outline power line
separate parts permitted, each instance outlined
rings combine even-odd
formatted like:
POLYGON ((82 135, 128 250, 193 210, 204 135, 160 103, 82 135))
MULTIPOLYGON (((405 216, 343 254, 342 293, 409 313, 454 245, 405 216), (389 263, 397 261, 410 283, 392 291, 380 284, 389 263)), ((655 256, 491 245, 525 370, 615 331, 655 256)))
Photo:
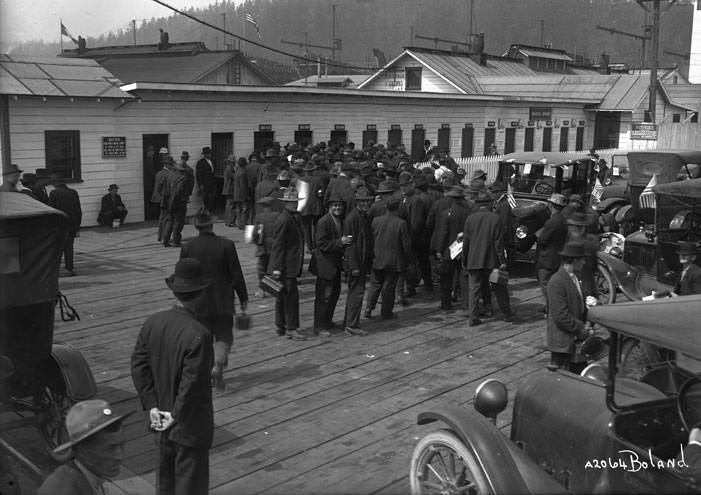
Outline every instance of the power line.
MULTIPOLYGON (((151 0, 177 13, 193 20, 210 28, 251 44, 273 52, 310 63, 317 64, 318 60, 313 59, 297 55, 274 48, 253 40, 251 40, 221 28, 178 9, 160 0, 151 0)), ((369 67, 354 66, 345 64, 333 63, 327 61, 324 63, 328 66, 367 71, 369 67)))

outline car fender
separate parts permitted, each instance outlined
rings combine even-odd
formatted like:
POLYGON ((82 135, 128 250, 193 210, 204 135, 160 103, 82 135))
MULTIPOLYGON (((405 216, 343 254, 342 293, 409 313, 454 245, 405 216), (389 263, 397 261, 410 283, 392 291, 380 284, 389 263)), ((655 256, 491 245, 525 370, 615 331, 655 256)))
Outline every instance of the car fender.
POLYGON ((65 387, 66 396, 72 401, 76 402, 93 398, 97 393, 97 387, 94 378, 87 362, 81 353, 68 345, 62 344, 54 344, 52 347, 51 362, 47 370, 45 371, 48 375, 49 383, 57 384, 57 380, 61 378, 65 387))
POLYGON ((626 198, 613 197, 611 198, 604 199, 596 205, 597 212, 606 213, 611 211, 611 210, 619 208, 624 205, 631 204, 626 198))
POLYGON ((615 283, 622 291, 627 298, 631 300, 640 300, 646 295, 641 289, 638 282, 640 275, 639 271, 618 258, 609 254, 601 252, 597 252, 598 262, 609 272, 615 283))
POLYGON ((474 454, 495 494, 516 493, 562 493, 564 488, 560 485, 525 455, 486 418, 470 408, 454 406, 444 406, 439 410, 423 412, 418 415, 417 423, 421 425, 437 422, 441 422, 448 426, 474 454))

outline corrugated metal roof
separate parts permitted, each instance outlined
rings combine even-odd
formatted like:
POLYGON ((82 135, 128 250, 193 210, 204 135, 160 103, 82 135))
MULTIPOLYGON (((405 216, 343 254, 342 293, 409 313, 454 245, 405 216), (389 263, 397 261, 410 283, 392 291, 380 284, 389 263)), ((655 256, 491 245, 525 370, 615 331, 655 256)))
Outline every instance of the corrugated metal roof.
POLYGON ((357 86, 367 79, 370 76, 366 74, 350 74, 348 75, 331 75, 319 77, 315 75, 293 81, 285 84, 287 86, 316 86, 320 84, 322 85, 326 82, 339 84, 350 80, 346 87, 351 88, 357 86))
POLYGON ((523 76, 518 78, 489 76, 477 77, 476 81, 484 94, 496 95, 530 97, 549 97, 565 99, 589 100, 596 104, 606 95, 618 76, 602 76, 598 75, 586 76, 552 75, 538 75, 536 76, 523 76))
POLYGON ((639 106, 640 103, 647 93, 649 85, 649 78, 637 75, 618 75, 615 83, 604 97, 597 109, 604 111, 632 111, 639 106))
POLYGON ((11 95, 56 96, 79 97, 130 98, 132 96, 119 89, 120 81, 96 62, 92 60, 39 57, 17 57, 4 54, 0 56, 0 93, 11 95))
POLYGON ((664 86, 673 103, 681 105, 688 108, 698 109, 701 108, 701 84, 665 84, 664 86))
POLYGON ((519 47, 519 52, 529 57, 536 57, 552 59, 560 60, 573 61, 573 59, 565 54, 552 51, 548 50, 539 50, 535 48, 531 48, 519 47))

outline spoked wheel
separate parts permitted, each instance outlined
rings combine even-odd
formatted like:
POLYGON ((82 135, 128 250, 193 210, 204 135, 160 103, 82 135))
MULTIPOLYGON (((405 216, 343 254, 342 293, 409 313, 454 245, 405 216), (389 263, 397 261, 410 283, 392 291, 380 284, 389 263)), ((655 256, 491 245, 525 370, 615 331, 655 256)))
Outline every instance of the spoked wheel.
POLYGON ((644 343, 636 339, 630 338, 623 342, 621 353, 621 361, 620 370, 622 375, 632 379, 640 380, 654 365, 664 361, 658 349, 650 344, 644 343))
POLYGON ((411 461, 410 478, 411 491, 413 495, 438 494, 445 495, 468 494, 484 494, 491 493, 484 472, 471 452, 451 431, 441 430, 425 435, 418 443, 414 450, 411 461))
POLYGON ((601 305, 606 304, 611 304, 615 303, 616 297, 616 285, 610 272, 602 263, 598 263, 596 272, 594 274, 594 284, 597 295, 597 303, 601 305))
POLYGON ((46 409, 43 420, 39 422, 38 428, 46 444, 49 455, 58 462, 65 462, 71 458, 72 454, 70 449, 60 453, 56 453, 52 450, 69 440, 68 432, 65 427, 65 417, 72 404, 66 395, 65 390, 58 387, 47 386, 44 390, 43 398, 46 409))

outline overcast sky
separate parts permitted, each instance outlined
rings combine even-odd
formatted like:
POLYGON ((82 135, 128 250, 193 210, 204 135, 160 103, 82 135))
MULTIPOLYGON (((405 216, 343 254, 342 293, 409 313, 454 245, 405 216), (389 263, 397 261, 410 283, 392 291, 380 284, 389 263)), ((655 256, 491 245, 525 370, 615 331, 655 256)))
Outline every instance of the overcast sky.
MULTIPOLYGON (((0 42, 5 52, 22 41, 36 40, 40 39, 51 42, 58 42, 60 34, 60 19, 73 36, 96 36, 120 29, 126 29, 134 18, 139 25, 141 20, 169 16, 172 11, 150 0, 0 0, 0 42)), ((217 3, 216 0, 162 0, 179 9, 189 7, 203 7, 217 3)))

